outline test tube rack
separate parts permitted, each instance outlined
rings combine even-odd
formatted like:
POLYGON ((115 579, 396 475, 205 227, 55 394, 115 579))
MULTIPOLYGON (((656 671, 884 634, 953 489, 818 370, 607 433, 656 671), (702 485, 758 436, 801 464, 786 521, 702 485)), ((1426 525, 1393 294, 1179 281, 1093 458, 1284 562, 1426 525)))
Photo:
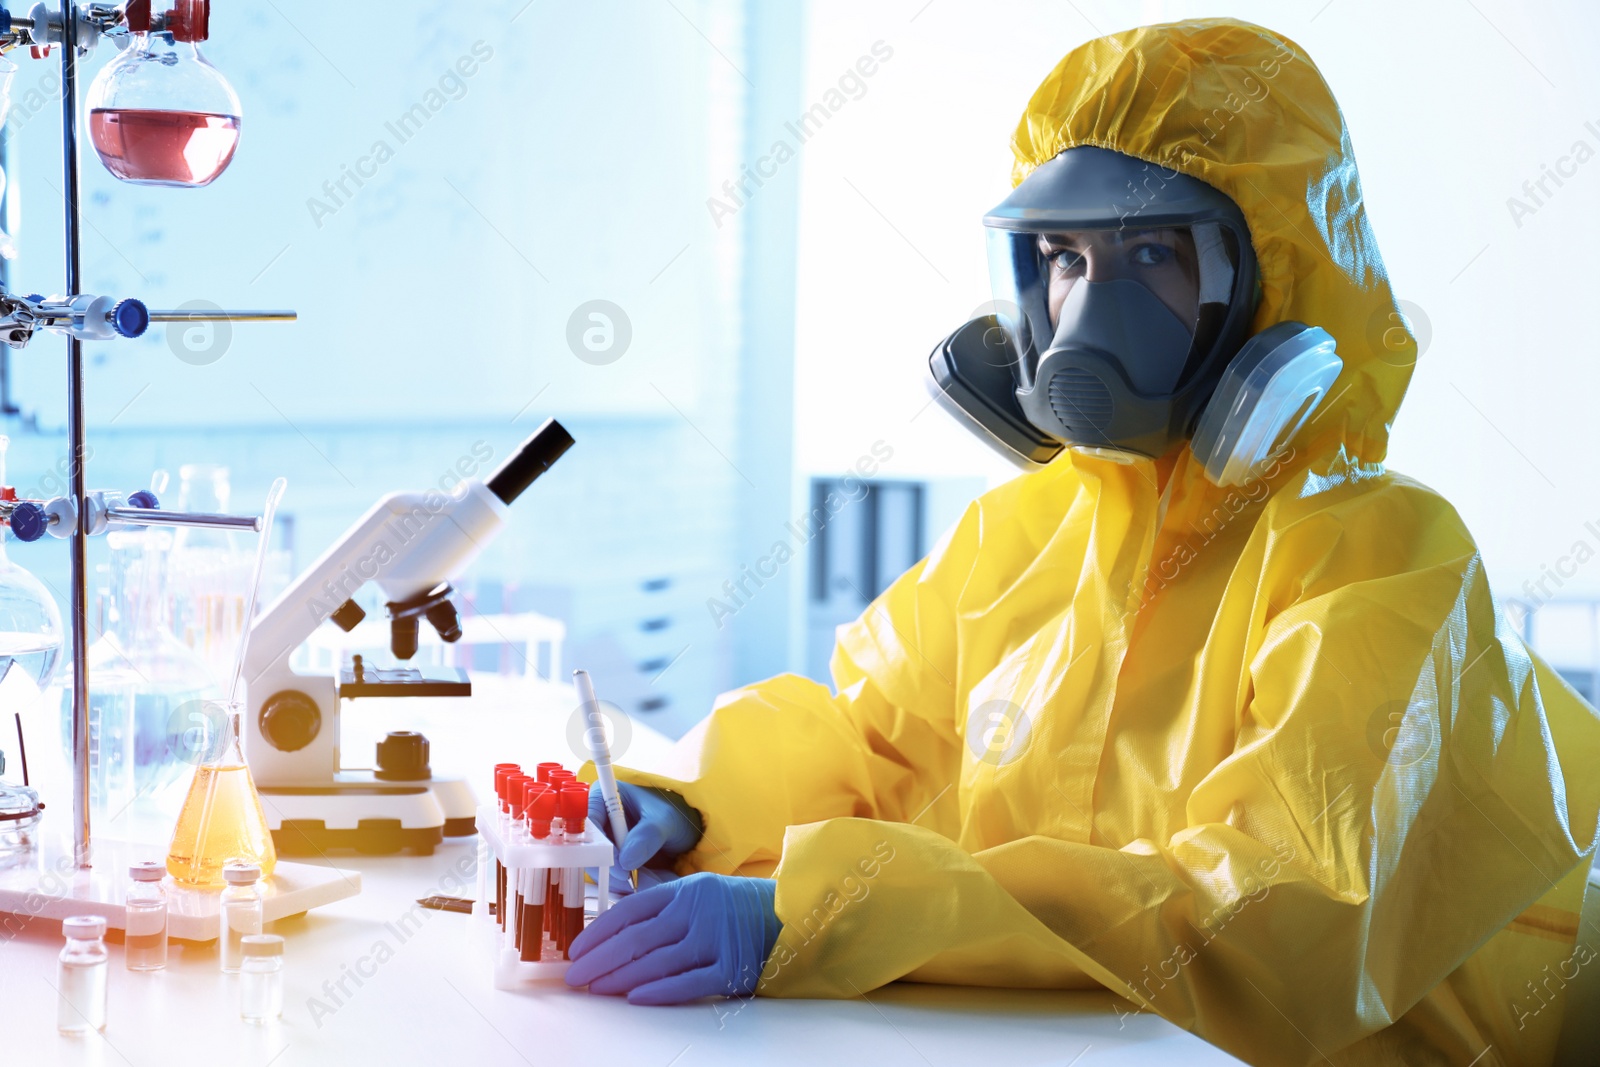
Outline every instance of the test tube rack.
POLYGON ((507 898, 513 899, 518 881, 549 870, 575 871, 578 885, 583 886, 583 869, 594 868, 598 871, 597 916, 605 911, 609 898, 609 875, 614 856, 611 841, 587 819, 580 839, 569 833, 561 843, 537 840, 495 806, 481 806, 477 812, 477 827, 481 838, 478 891, 473 913, 490 931, 494 956, 493 984, 496 989, 511 990, 528 983, 560 981, 571 964, 568 960, 550 957, 556 955, 553 943, 544 940, 539 960, 524 960, 514 941, 517 916, 490 914, 497 897, 497 870, 504 867, 507 898))

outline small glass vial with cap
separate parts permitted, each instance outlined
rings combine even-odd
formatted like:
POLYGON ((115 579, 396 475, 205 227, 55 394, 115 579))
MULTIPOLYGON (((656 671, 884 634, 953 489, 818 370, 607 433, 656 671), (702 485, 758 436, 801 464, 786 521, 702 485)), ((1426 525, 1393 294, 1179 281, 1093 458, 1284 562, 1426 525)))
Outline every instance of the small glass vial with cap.
POLYGON ((240 973, 242 959, 241 937, 260 934, 264 916, 264 898, 259 884, 260 868, 254 863, 239 862, 226 864, 223 871, 226 887, 221 894, 220 909, 220 947, 221 967, 222 973, 240 973))
POLYGON ((103 940, 106 927, 105 918, 98 916, 77 916, 63 920, 62 929, 67 942, 59 955, 58 990, 58 1031, 66 1036, 104 1030, 106 1022, 106 1004, 108 953, 103 940))
POLYGON ((157 861, 144 861, 131 864, 130 881, 125 900, 126 921, 125 932, 125 965, 129 971, 151 971, 163 969, 167 963, 168 943, 168 919, 167 902, 161 879, 166 875, 165 863, 157 861))
POLYGON ((281 1017, 283 996, 282 971, 284 939, 279 935, 257 934, 241 938, 242 963, 240 973, 240 1014, 243 1021, 261 1024, 272 1022, 281 1017))

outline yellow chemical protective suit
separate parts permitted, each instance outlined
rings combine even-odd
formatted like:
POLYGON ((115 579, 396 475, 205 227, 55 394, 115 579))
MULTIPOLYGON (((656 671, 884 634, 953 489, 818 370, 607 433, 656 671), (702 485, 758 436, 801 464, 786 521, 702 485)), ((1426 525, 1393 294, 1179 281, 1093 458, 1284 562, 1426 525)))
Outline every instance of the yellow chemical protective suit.
POLYGON ((1228 193, 1247 217, 1261 270, 1255 331, 1288 319, 1319 325, 1335 337, 1345 368, 1320 411, 1258 479, 1231 490, 1212 486, 1187 448, 1133 463, 1072 452, 979 498, 933 551, 841 631, 832 664, 837 691, 792 675, 731 692, 680 745, 670 774, 622 770, 624 780, 676 790, 704 814, 705 836, 679 869, 775 877, 782 932, 758 991, 785 997, 851 997, 897 979, 1010 987, 1106 987, 1254 1064, 1548 1064, 1563 1013, 1565 980, 1600 950, 1600 931, 1578 927, 1600 803, 1600 718, 1501 622, 1476 545, 1454 509, 1433 491, 1384 467, 1387 436, 1418 352, 1399 315, 1363 205, 1351 144, 1331 91, 1298 45, 1253 25, 1210 19, 1134 30, 1086 43, 1067 56, 1035 93, 1014 136, 1015 181, 1068 147, 1094 144, 1177 169, 1228 193))

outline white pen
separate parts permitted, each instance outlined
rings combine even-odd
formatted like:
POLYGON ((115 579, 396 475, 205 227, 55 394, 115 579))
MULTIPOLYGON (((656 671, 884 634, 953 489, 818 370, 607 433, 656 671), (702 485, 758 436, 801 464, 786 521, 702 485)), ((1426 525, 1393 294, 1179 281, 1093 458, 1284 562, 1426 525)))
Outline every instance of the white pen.
MULTIPOLYGON (((590 676, 585 670, 574 670, 575 685, 583 705, 586 724, 586 735, 592 759, 595 765, 602 798, 609 817, 613 840, 620 855, 627 828, 622 804, 613 769, 603 720, 590 676)), ((637 889, 637 873, 630 871, 633 888, 637 889)))

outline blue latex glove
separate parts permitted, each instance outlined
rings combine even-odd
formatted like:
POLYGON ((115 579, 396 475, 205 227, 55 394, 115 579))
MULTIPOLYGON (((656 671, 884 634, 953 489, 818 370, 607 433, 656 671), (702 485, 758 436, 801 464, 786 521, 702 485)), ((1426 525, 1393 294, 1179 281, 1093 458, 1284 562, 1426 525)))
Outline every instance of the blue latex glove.
MULTIPOLYGON (((678 878, 671 868, 673 860, 695 847, 703 832, 701 814, 676 793, 619 782, 618 789, 629 831, 610 874, 609 887, 614 894, 623 895, 632 892, 628 871, 638 870, 640 890, 678 878)), ((596 784, 590 791, 588 819, 610 838, 611 826, 601 791, 596 784)), ((597 883, 596 871, 591 870, 591 875, 597 883)))
POLYGON ((639 892, 612 905, 573 940, 570 950, 572 962, 564 978, 570 987, 588 985, 590 992, 611 995, 626 994, 631 1004, 678 1004, 708 996, 742 996, 751 994, 782 927, 775 913, 776 881, 701 872, 639 892))

